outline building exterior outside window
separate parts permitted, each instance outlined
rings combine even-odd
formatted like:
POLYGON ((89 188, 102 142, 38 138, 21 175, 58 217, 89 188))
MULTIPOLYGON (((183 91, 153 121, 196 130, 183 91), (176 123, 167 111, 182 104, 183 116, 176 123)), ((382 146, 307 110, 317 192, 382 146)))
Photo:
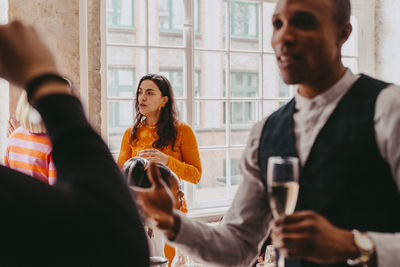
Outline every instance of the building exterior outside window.
POLYGON ((231 1, 231 36, 244 37, 258 37, 258 12, 259 4, 246 1, 231 1))
POLYGON ((108 22, 108 26, 111 28, 133 28, 134 26, 134 21, 133 17, 134 13, 133 6, 133 1, 131 0, 107 0, 107 8, 108 22))
MULTIPOLYGON (((134 94, 139 79, 146 73, 161 73, 171 81, 177 101, 181 120, 188 122, 194 128, 199 146, 203 170, 202 180, 196 185, 184 184, 190 210, 214 207, 229 206, 242 178, 238 170, 239 159, 246 143, 250 129, 255 123, 275 110, 288 101, 293 95, 293 87, 284 84, 279 74, 270 42, 272 32, 271 17, 275 7, 275 0, 107 0, 107 46, 108 84, 107 93, 108 143, 111 150, 117 155, 124 130, 133 123, 134 111, 134 94)), ((344 48, 344 62, 357 73, 357 38, 353 37, 344 48)), ((355 32, 357 32, 357 20, 353 15, 352 20, 355 32)))

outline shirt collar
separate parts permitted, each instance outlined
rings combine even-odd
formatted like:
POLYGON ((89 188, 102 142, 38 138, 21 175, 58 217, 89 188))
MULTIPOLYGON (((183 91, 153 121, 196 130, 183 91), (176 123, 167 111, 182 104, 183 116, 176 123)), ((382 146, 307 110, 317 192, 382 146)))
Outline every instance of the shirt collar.
POLYGON ((299 94, 297 87, 294 97, 296 101, 296 109, 309 108, 313 108, 313 107, 326 105, 329 103, 334 102, 344 96, 354 83, 360 76, 353 74, 351 70, 347 68, 343 77, 327 90, 321 94, 318 95, 313 98, 307 98, 299 94))

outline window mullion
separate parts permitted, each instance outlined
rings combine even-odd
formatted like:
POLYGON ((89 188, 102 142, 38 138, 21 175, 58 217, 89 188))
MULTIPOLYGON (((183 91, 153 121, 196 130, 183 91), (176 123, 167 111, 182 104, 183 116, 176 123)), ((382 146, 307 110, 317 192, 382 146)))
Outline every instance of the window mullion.
MULTIPOLYGON (((193 16, 194 0, 183 1, 184 7, 184 23, 183 27, 184 49, 185 58, 184 67, 185 79, 186 102, 186 119, 188 124, 192 127, 194 127, 194 115, 193 117, 195 107, 194 102, 194 82, 193 84, 194 78, 194 50, 193 45, 194 47, 193 16)), ((188 184, 187 191, 188 198, 187 200, 190 207, 195 203, 196 195, 195 184, 188 184)))
POLYGON ((117 0, 113 0, 113 16, 112 21, 114 25, 118 25, 118 2, 117 0))
POLYGON ((101 135, 103 139, 109 145, 108 134, 108 112, 107 89, 108 68, 107 55, 107 22, 108 24, 107 15, 107 5, 106 0, 102 0, 100 3, 100 13, 101 37, 102 42, 101 43, 101 54, 100 58, 101 64, 101 89, 102 87, 101 94, 101 103, 102 107, 101 112, 101 135))
POLYGON ((145 1, 145 29, 146 38, 145 41, 145 48, 146 66, 146 73, 149 73, 149 37, 149 1, 145 1))
POLYGON ((249 9, 249 5, 251 4, 247 3, 245 3, 243 4, 244 16, 244 35, 246 36, 250 36, 249 25, 248 15, 249 9))
POLYGON ((230 45, 231 41, 231 34, 230 29, 232 28, 231 11, 231 1, 229 0, 227 2, 227 25, 228 29, 226 30, 227 34, 227 43, 226 41, 227 48, 227 63, 226 70, 227 68, 226 75, 226 87, 227 85, 226 92, 226 100, 227 98, 226 105, 226 138, 227 146, 230 147, 231 141, 230 135, 231 125, 231 106, 230 102, 231 90, 231 73, 230 75, 231 69, 230 63, 231 59, 231 49, 230 45))
POLYGON ((226 199, 229 199, 231 194, 231 162, 230 149, 227 149, 226 152, 226 178, 225 176, 226 185, 225 183, 226 189, 226 199))
POLYGON ((260 31, 258 32, 259 36, 259 47, 261 52, 260 59, 261 61, 259 62, 260 66, 259 83, 259 89, 258 87, 260 98, 261 98, 261 102, 259 105, 260 111, 259 116, 259 120, 263 118, 264 110, 264 105, 263 101, 264 97, 264 45, 263 41, 264 39, 263 26, 264 22, 263 5, 263 1, 261 0, 259 2, 259 14, 257 11, 257 15, 260 14, 260 18, 259 16, 258 21, 260 31))
POLYGON ((194 48, 194 43, 193 20, 194 22, 193 14, 194 0, 184 1, 184 28, 185 66, 185 82, 187 114, 187 123, 193 127, 194 125, 194 120, 193 116, 194 112, 194 84, 194 48))
POLYGON ((173 31, 174 30, 173 23, 173 5, 172 1, 174 0, 169 0, 168 3, 169 13, 168 11, 169 18, 168 16, 169 26, 169 31, 173 31))
POLYGON ((232 84, 231 77, 231 34, 232 25, 233 21, 231 17, 232 13, 231 12, 231 1, 229 0, 227 2, 227 28, 228 26, 227 35, 227 51, 226 82, 227 86, 226 91, 226 99, 227 97, 226 106, 227 104, 226 111, 226 140, 227 144, 226 157, 226 170, 227 168, 226 175, 226 198, 229 198, 231 193, 231 162, 230 158, 231 138, 231 100, 230 102, 231 94, 231 88, 232 84))

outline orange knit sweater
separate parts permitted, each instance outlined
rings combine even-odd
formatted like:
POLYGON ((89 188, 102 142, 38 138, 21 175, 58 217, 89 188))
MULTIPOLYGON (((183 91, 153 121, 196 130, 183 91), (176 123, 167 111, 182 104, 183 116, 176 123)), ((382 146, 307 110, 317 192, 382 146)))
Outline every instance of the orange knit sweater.
MULTIPOLYGON (((189 125, 178 120, 177 127, 177 137, 173 152, 170 146, 158 150, 170 156, 169 158, 167 166, 181 179, 196 184, 200 181, 202 171, 201 164, 197 142, 193 131, 189 125)), ((118 165, 122 168, 123 164, 129 159, 137 155, 141 150, 151 148, 154 141, 158 140, 158 136, 156 132, 156 128, 152 128, 144 126, 138 127, 137 135, 137 139, 133 141, 133 145, 130 142, 132 127, 131 127, 126 130, 122 140, 120 153, 118 160, 118 165)))

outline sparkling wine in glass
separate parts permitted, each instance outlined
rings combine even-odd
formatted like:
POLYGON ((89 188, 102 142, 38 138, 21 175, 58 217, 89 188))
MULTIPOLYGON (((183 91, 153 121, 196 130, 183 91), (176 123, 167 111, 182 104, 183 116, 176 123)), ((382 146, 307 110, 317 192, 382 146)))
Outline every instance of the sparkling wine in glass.
MULTIPOLYGON (((299 188, 298 180, 299 174, 299 159, 295 157, 279 157, 276 156, 268 158, 267 181, 269 197, 269 201, 273 216, 277 218, 283 215, 289 215, 294 212, 297 200, 299 188)), ((284 257, 279 252, 278 261, 278 267, 285 267, 285 262, 284 257)))

